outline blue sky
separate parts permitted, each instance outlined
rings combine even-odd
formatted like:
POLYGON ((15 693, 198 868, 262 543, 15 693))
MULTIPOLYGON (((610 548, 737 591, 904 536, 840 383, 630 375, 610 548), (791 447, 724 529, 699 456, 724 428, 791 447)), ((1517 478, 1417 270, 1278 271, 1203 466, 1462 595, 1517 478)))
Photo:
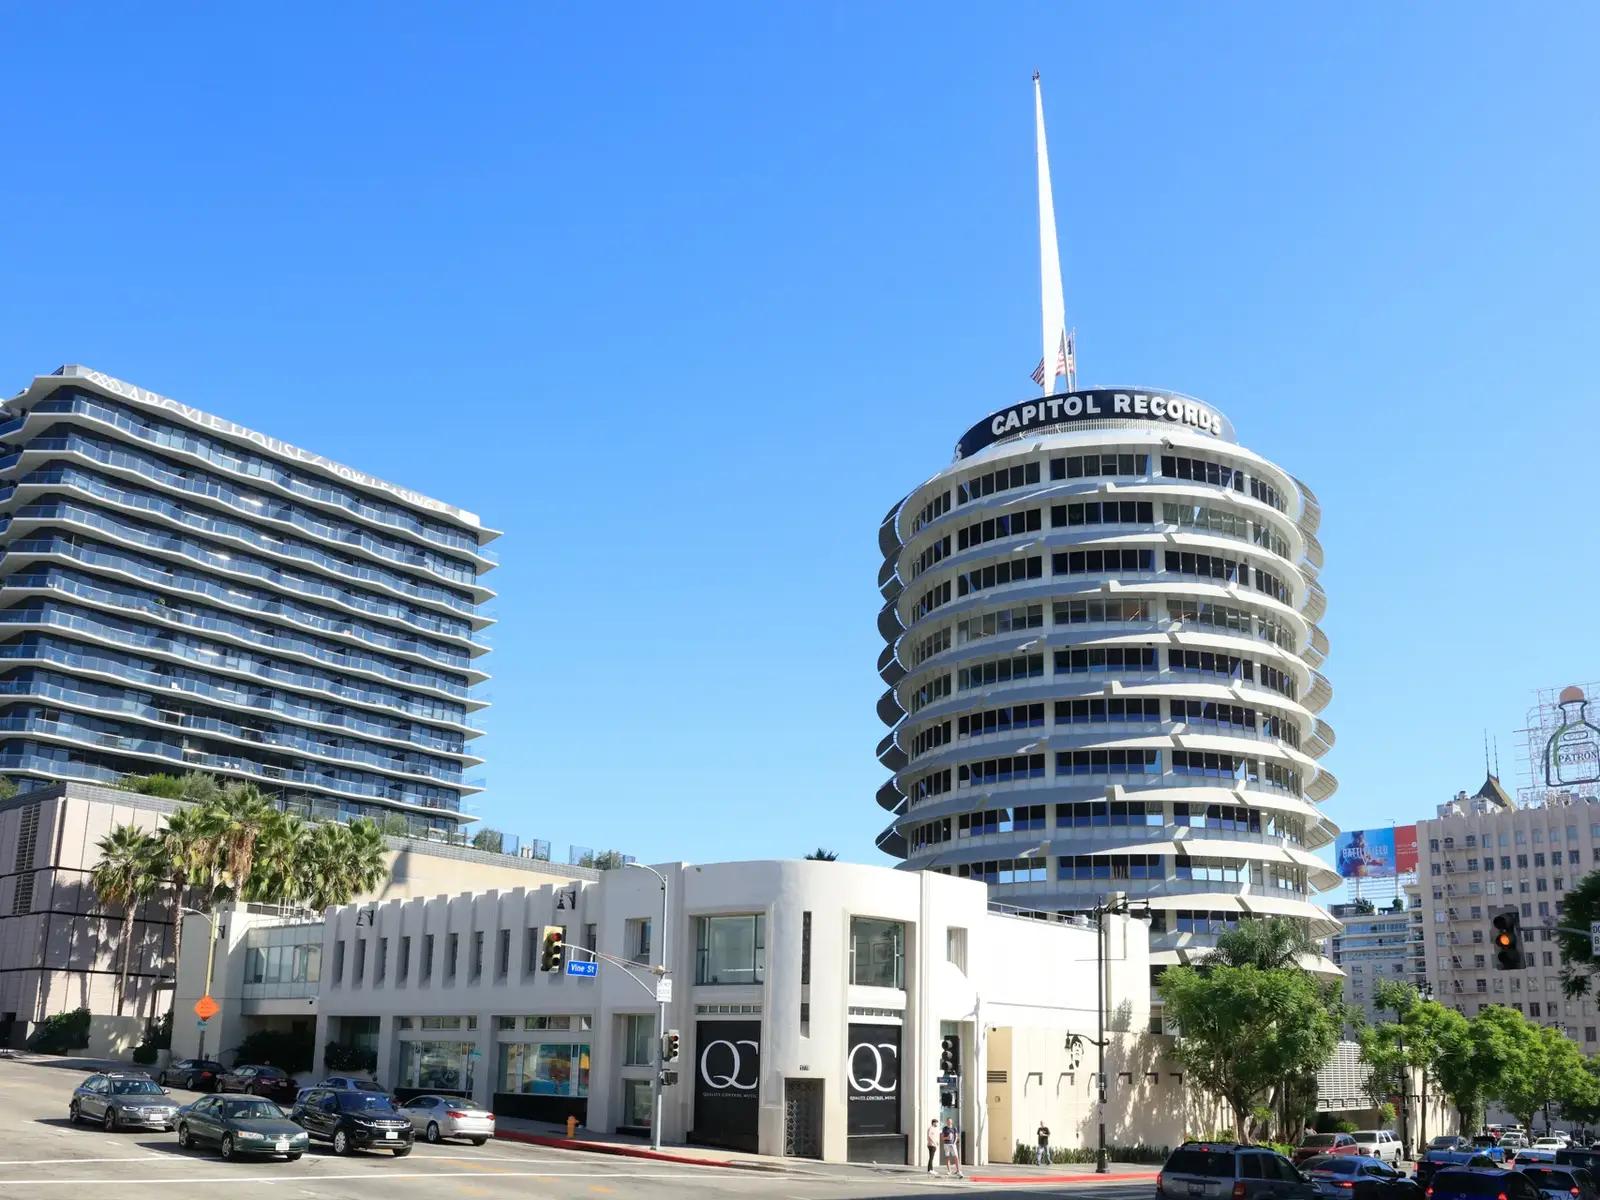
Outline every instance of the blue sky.
POLYGON ((0 392, 65 362, 83 362, 480 512, 502 530, 482 816, 524 836, 696 860, 796 854, 820 844, 876 862, 876 524, 895 499, 946 462, 955 438, 981 414, 1025 396, 1039 348, 1030 72, 1044 72, 1070 320, 1078 327, 1082 381, 1179 389, 1215 402, 1252 446, 1310 482, 1324 506, 1338 821, 1347 828, 1413 818, 1482 777, 1482 730, 1498 734, 1508 777, 1531 688, 1600 677, 1591 601, 1600 581, 1592 519, 1600 149, 1590 53, 1600 29, 1594 8, 1550 6, 1509 21, 1496 5, 1055 5, 396 5, 9 5, 0 16, 8 70, 0 130, 10 176, 0 198, 0 392))

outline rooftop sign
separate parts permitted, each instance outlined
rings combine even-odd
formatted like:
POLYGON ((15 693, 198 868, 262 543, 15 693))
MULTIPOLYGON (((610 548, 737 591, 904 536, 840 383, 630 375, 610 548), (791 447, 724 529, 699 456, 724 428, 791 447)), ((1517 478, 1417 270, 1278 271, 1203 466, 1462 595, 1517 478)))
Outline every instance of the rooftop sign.
POLYGON ((1179 425, 1230 441, 1235 440, 1231 422, 1210 405, 1176 393, 1107 389, 1067 392, 1019 403, 998 411, 969 429, 956 446, 956 458, 966 458, 992 443, 1011 437, 1098 421, 1137 421, 1179 425))

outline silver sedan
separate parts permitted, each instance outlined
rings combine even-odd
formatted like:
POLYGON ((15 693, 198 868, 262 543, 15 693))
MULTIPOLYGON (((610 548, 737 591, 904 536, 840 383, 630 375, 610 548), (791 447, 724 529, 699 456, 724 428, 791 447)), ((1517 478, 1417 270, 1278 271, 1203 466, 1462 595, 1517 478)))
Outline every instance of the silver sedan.
POLYGON ((495 1115, 466 1099, 434 1095, 421 1095, 400 1105, 401 1112, 407 1115, 418 1135, 431 1143, 454 1137, 469 1139, 474 1145, 482 1145, 495 1135, 495 1115))

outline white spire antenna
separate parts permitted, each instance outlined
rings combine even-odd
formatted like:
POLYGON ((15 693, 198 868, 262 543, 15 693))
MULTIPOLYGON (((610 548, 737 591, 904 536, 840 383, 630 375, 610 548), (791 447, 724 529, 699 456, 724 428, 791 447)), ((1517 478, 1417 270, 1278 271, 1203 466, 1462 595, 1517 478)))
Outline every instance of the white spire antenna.
POLYGON ((1033 377, 1047 396, 1057 391, 1057 379, 1065 378, 1065 391, 1076 387, 1075 341, 1066 330, 1064 295, 1052 192, 1039 72, 1035 71, 1036 129, 1041 268, 1042 331, 1042 358, 1033 377))

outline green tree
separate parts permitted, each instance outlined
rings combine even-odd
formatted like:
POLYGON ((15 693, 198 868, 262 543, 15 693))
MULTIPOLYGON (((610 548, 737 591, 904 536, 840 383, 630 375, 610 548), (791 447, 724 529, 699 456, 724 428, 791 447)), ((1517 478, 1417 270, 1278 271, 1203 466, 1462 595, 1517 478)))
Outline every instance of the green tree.
POLYGON ((118 997, 118 1014, 126 1008, 134 923, 139 905, 155 892, 162 878, 160 856, 155 837, 131 825, 121 825, 114 828, 96 844, 101 855, 91 873, 92 886, 101 902, 123 908, 122 953, 118 997))
MULTIPOLYGON (((1600 972, 1600 961, 1595 958, 1590 938, 1583 933, 1557 933, 1562 962, 1561 973, 1563 990, 1570 999, 1589 994, 1596 974, 1600 972)), ((1561 919, 1561 925, 1578 930, 1590 929, 1592 922, 1600 921, 1600 869, 1586 875, 1567 893, 1561 919)))
POLYGON ((837 853, 820 847, 805 856, 805 861, 823 861, 830 862, 837 861, 838 857, 837 853))
POLYGON ((1534 1113, 1542 1113, 1546 1129, 1552 1128, 1552 1109, 1570 1106, 1578 1111, 1592 1104, 1593 1077, 1586 1071, 1582 1054, 1561 1030, 1531 1023, 1513 1010, 1500 1009, 1501 1013, 1510 1012, 1510 1016, 1498 1016, 1516 1050, 1516 1062, 1507 1064, 1499 1079, 1497 1096, 1506 1109, 1516 1115, 1526 1128, 1532 1128, 1534 1113))
MULTIPOLYGON (((171 889, 171 906, 173 929, 173 971, 175 982, 181 955, 181 947, 184 922, 182 911, 194 887, 209 891, 211 872, 204 817, 199 808, 190 806, 179 808, 168 814, 154 836, 159 872, 171 889)), ((177 987, 173 988, 172 998, 173 1012, 176 1005, 177 987)))
POLYGON ((503 852, 504 840, 504 834, 500 831, 488 828, 477 830, 471 840, 471 845, 475 848, 489 852, 498 853, 503 852))
POLYGON ((217 892, 242 899, 253 868, 258 844, 277 816, 277 811, 252 782, 231 782, 223 786, 215 801, 203 804, 206 845, 217 892))
POLYGON ((1337 998, 1301 969, 1208 964, 1201 968, 1183 965, 1167 968, 1159 983, 1168 1019, 1176 1022, 1180 1032, 1173 1051, 1197 1085, 1221 1098, 1233 1111, 1236 1138, 1246 1140, 1252 1111, 1279 1083, 1315 1072, 1332 1054, 1343 1023, 1343 1007, 1337 998))
POLYGON ((317 911, 348 903, 358 895, 372 891, 388 877, 387 847, 380 827, 370 820, 358 819, 347 824, 320 822, 311 827, 302 859, 298 898, 309 907, 317 911))
POLYGON ((1542 1070, 1542 1046, 1537 1026, 1530 1025, 1522 1013, 1503 1005, 1491 1005, 1480 1010, 1470 1023, 1471 1035, 1476 1051, 1481 1057, 1485 1079, 1484 1096, 1496 1099, 1528 1128, 1532 1128, 1532 1119, 1542 1102, 1542 1090, 1533 1077, 1542 1070))
POLYGON ((1205 961, 1209 964, 1219 964, 1234 967, 1253 966, 1261 970, 1286 969, 1300 969, 1303 957, 1318 954, 1318 945, 1310 935, 1304 922, 1288 918, 1274 917, 1261 920, 1242 920, 1233 928, 1224 931, 1217 936, 1215 946, 1205 961))
POLYGON ((265 904, 288 905, 303 899, 306 880, 304 866, 312 834, 311 828, 296 815, 274 810, 262 821, 242 897, 246 900, 265 904))

